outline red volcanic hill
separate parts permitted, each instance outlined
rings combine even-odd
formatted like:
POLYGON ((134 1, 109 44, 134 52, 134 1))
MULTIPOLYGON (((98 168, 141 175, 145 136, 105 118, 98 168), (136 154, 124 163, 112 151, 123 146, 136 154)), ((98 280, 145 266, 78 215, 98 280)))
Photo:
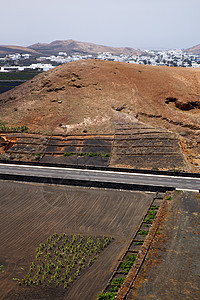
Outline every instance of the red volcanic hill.
POLYGON ((115 132, 116 124, 134 124, 138 121, 175 132, 181 134, 187 145, 187 156, 192 155, 196 161, 200 161, 199 155, 200 151, 200 70, 189 68, 158 67, 114 62, 91 60, 85 60, 65 64, 38 75, 31 80, 7 92, 0 95, 0 121, 12 126, 25 125, 35 132, 50 134, 82 134, 86 132, 90 134, 98 134, 102 133, 111 134, 115 132))
POLYGON ((45 130, 65 132, 65 128, 69 130, 81 130, 87 127, 99 132, 112 131, 114 122, 119 118, 126 118, 130 120, 136 117, 143 120, 170 128, 175 126, 181 130, 186 129, 200 130, 200 70, 194 69, 149 66, 128 64, 124 63, 91 60, 68 63, 41 74, 29 81, 5 93, 0 95, 0 102, 1 108, 0 115, 0 119, 10 124, 25 124, 35 130, 41 131, 45 130))

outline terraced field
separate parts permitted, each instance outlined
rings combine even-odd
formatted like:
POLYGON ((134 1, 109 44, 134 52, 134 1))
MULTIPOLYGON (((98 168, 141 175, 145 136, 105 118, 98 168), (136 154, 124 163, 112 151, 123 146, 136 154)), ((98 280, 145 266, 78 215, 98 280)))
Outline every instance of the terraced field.
POLYGON ((50 136, 44 136, 37 134, 16 133, 14 132, 4 132, 0 134, 1 138, 0 143, 0 147, 2 158, 7 156, 9 158, 19 160, 31 160, 36 158, 40 158, 45 153, 47 142, 48 144, 50 136))
POLYGON ((4 152, 9 158, 10 154, 12 159, 27 160, 37 160, 43 162, 64 164, 77 165, 86 165, 107 166, 109 163, 111 152, 113 139, 113 135, 92 135, 68 136, 64 137, 60 136, 43 136, 35 134, 9 133, 2 133, 1 136, 11 141, 4 150, 4 152))
POLYGON ((83 136, 67 136, 66 138, 56 137, 52 137, 49 142, 46 150, 44 158, 42 158, 41 162, 61 163, 79 165, 92 165, 107 166, 108 164, 112 148, 113 136, 109 135, 103 135, 99 136, 95 135, 91 135, 89 136, 85 135, 83 136))
MULTIPOLYGON (((174 170, 189 171, 190 169, 184 153, 179 142, 177 134, 163 129, 146 125, 140 122, 129 124, 116 124, 115 135, 86 135, 48 136, 36 134, 18 133, 2 133, 1 136, 11 141, 9 142, 3 151, 5 157, 6 156, 17 160, 36 160, 42 162, 75 165, 73 166, 84 165, 97 166, 128 167, 144 169, 149 169, 174 170)), ((1 148, 1 140, 0 145, 1 148)))
POLYGON ((155 194, 151 193, 133 192, 94 189, 56 186, 15 183, 1 181, 0 184, 1 195, 0 200, 1 215, 0 222, 1 232, 0 255, 0 265, 3 265, 3 269, 4 273, 0 271, 0 299, 55 299, 55 294, 57 299, 95 299, 97 293, 101 292, 107 283, 115 267, 119 264, 118 260, 122 257, 134 235, 137 231, 139 224, 146 214, 153 200, 155 194), (78 278, 65 289, 62 287, 52 287, 40 285, 36 286, 19 286, 13 278, 18 278, 22 280, 29 270, 31 263, 35 259, 36 249, 40 244, 45 242, 53 233, 71 235, 82 235, 86 237, 101 237, 106 236, 115 238, 99 255, 92 265, 84 270, 78 278))
POLYGON ((188 166, 179 142, 177 135, 174 133, 150 126, 138 122, 133 125, 123 124, 117 124, 116 129, 111 160, 111 166, 128 166, 136 168, 147 169, 155 169, 188 170, 188 166))

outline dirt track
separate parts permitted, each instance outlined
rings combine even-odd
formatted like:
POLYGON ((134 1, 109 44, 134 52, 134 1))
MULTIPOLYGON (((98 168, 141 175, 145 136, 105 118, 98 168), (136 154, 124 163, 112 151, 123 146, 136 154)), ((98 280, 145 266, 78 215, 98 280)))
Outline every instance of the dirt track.
POLYGON ((135 299, 175 299, 179 300, 186 299, 200 299, 200 280, 199 276, 200 272, 200 266, 199 262, 200 252, 199 244, 200 240, 199 235, 199 226, 200 198, 199 194, 190 192, 174 192, 164 221, 157 233, 154 241, 151 247, 146 261, 129 295, 126 299, 128 300, 135 299))

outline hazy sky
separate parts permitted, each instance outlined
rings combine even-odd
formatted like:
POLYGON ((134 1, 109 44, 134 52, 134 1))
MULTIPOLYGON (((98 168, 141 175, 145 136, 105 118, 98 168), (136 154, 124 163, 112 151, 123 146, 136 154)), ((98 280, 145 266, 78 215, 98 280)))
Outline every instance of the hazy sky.
POLYGON ((196 45, 200 43, 200 0, 97 0, 36 0, 32 1, 22 0, 1 0, 0 11, 0 45, 20 45, 27 46, 39 42, 48 43, 54 40, 64 40, 71 39, 105 45, 116 46, 125 46, 144 49, 147 48, 187 48, 196 45))

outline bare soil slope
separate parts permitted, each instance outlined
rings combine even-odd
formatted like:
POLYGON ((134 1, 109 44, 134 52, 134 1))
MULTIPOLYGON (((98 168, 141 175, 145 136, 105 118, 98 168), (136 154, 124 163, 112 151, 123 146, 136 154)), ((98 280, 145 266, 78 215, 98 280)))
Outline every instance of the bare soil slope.
POLYGON ((198 54, 199 56, 200 52, 200 44, 197 45, 192 47, 188 49, 186 49, 186 53, 187 52, 194 54, 198 54))
POLYGON ((33 55, 34 53, 35 55, 39 54, 38 52, 33 49, 25 47, 13 45, 0 45, 0 54, 6 55, 4 54, 9 54, 14 53, 12 54, 19 53, 28 53, 33 55))
POLYGON ((101 45, 99 45, 92 43, 76 41, 71 39, 67 40, 57 40, 52 42, 48 44, 43 43, 39 43, 29 46, 29 48, 38 51, 45 54, 52 53, 57 53, 61 51, 65 51, 68 53, 75 53, 73 52, 86 53, 96 54, 99 52, 109 52, 113 54, 120 55, 120 54, 129 55, 141 54, 142 52, 136 50, 132 48, 127 47, 123 47, 119 48, 101 45))
POLYGON ((175 192, 172 196, 172 199, 168 206, 167 212, 160 229, 158 230, 147 257, 147 259, 142 267, 140 272, 129 295, 126 299, 130 300, 143 299, 200 299, 200 281, 199 274, 200 270, 199 257, 200 253, 199 244, 200 240, 199 231, 200 218, 199 220, 200 198, 198 193, 185 192, 179 193, 175 192))
POLYGON ((154 126, 171 130, 184 135, 184 146, 188 156, 192 156, 198 165, 200 122, 200 70, 194 69, 145 66, 114 62, 89 60, 69 63, 58 67, 35 77, 30 81, 5 93, 0 95, 0 120, 12 125, 27 125, 31 130, 36 131, 57 134, 74 134, 86 132, 91 133, 102 133, 111 134, 115 132, 115 123, 134 123, 139 120, 154 126))
POLYGON ((137 122, 133 127, 128 124, 119 124, 116 128, 115 135, 115 139, 113 144, 111 160, 110 164, 117 167, 125 165, 128 166, 141 169, 157 169, 174 170, 191 171, 189 166, 184 156, 178 139, 177 134, 161 129, 150 126, 143 123, 137 122))
POLYGON ((69 187, 62 187, 50 185, 37 185, 18 183, 11 183, 0 181, 0 188, 1 192, 0 205, 2 216, 0 221, 1 229, 0 263, 3 267, 4 273, 0 271, 0 299, 65 299, 70 300, 83 299, 95 299, 97 294, 102 290, 110 277, 118 261, 126 250, 141 221, 146 214, 155 194, 151 193, 133 192, 93 189, 69 187), (51 287, 29 286, 28 287, 20 286, 11 278, 17 278, 22 279, 28 272, 31 263, 34 259, 36 254, 35 250, 40 244, 45 242, 49 236, 56 232, 59 234, 64 233, 68 235, 73 234, 83 234, 85 236, 113 236, 114 240, 111 245, 103 251, 101 253, 93 265, 82 272, 80 277, 75 280, 67 289, 51 287))

